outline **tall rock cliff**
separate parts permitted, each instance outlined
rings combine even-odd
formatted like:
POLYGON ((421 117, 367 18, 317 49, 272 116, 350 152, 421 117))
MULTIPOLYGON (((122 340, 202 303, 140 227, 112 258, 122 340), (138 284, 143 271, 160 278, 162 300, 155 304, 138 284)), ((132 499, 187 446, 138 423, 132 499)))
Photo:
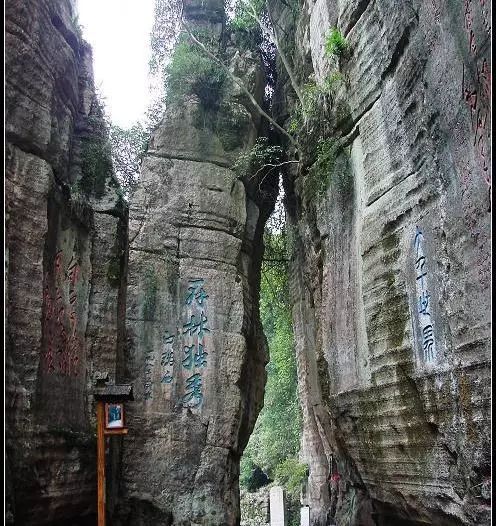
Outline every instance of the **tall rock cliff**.
MULTIPOLYGON (((231 168, 238 155, 253 145, 263 125, 243 93, 186 35, 177 45, 172 65, 181 69, 179 78, 171 74, 168 110, 153 136, 142 167, 138 188, 130 203, 130 244, 127 319, 128 343, 126 378, 134 383, 136 401, 129 406, 129 425, 134 431, 124 439, 123 473, 118 517, 122 525, 174 524, 235 525, 239 520, 239 460, 262 404, 265 380, 266 346, 258 315, 258 302, 263 226, 274 205, 278 181, 270 177, 241 181, 231 168)), ((193 32, 212 45, 261 102, 265 83, 259 54, 235 48, 224 26, 224 3, 188 1, 184 8, 184 17, 193 32)))
POLYGON ((119 349, 124 342, 124 319, 127 234, 127 207, 120 197, 107 148, 101 111, 93 87, 91 48, 80 38, 73 3, 66 0, 12 1, 6 4, 6 119, 6 381, 7 523, 19 525, 64 524, 93 524, 96 504, 95 452, 96 448, 91 391, 95 378, 107 375, 115 380, 119 349))
MULTIPOLYGON (((166 116, 153 135, 130 207, 130 236, 127 240, 127 208, 112 172, 102 115, 93 86, 90 48, 80 39, 73 0, 8 0, 6 8, 6 322, 7 524, 25 525, 94 524, 96 451, 92 389, 97 378, 134 382, 136 401, 128 406, 129 433, 113 453, 108 502, 113 525, 234 525, 239 523, 239 460, 262 404, 267 353, 258 313, 263 230, 279 189, 276 175, 255 169, 245 178, 231 168, 258 138, 273 135, 239 87, 186 37, 179 42, 166 116)), ((300 398, 304 422, 301 455, 310 468, 303 502, 310 506, 311 526, 489 525, 490 500, 490 124, 490 3, 484 0, 445 1, 287 0, 270 2, 271 17, 303 98, 302 108, 280 61, 272 107, 278 121, 296 135, 298 155, 291 145, 285 151, 292 162, 284 177, 292 256, 291 288, 300 398), (325 54, 329 28, 343 45, 325 54)), ((205 41, 262 104, 266 81, 259 55, 226 27, 223 2, 186 0, 183 13, 191 31, 205 41)))
MULTIPOLYGON (((287 46, 301 84, 311 82, 328 96, 318 111, 325 124, 318 150, 305 135, 298 137, 304 153, 298 170, 286 175, 287 201, 293 241, 292 299, 298 366, 299 394, 304 416, 302 456, 310 468, 306 500, 310 507, 311 524, 392 524, 489 525, 490 495, 490 110, 489 3, 482 1, 449 2, 318 0, 291 8, 272 4, 279 31, 296 36, 287 46), (326 37, 335 26, 348 45, 344 53, 325 54, 326 37)), ((297 107, 286 75, 281 73, 275 103, 281 122, 289 122, 297 107)))

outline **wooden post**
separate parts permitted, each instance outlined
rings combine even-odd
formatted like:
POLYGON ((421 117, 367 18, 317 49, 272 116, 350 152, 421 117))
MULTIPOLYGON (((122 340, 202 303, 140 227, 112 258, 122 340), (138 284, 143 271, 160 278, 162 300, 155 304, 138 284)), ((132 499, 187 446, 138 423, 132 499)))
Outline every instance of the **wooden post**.
POLYGON ((97 473, 98 485, 97 489, 98 497, 98 526, 105 526, 106 521, 105 514, 105 437, 104 433, 105 423, 105 417, 104 402, 99 400, 97 403, 97 473))
MULTIPOLYGON (((128 433, 128 429, 124 427, 125 417, 123 401, 134 400, 133 393, 132 384, 108 385, 99 385, 100 380, 98 380, 94 392, 95 399, 97 402, 97 506, 98 526, 105 526, 106 522, 106 493, 105 470, 105 444, 106 436, 111 435, 123 435, 128 433), (106 406, 109 403, 120 405, 120 412, 121 420, 113 418, 112 422, 107 421, 106 406), (106 428, 108 424, 110 429, 106 428)), ((119 416, 119 411, 112 416, 119 416)))

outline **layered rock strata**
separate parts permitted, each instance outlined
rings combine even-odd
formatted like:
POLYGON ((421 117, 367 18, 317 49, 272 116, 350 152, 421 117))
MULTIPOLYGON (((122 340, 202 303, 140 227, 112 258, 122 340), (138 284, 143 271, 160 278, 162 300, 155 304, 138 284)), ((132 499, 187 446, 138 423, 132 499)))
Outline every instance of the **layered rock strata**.
MULTIPOLYGON (((223 89, 207 94, 204 84, 186 96, 170 103, 165 117, 152 136, 143 164, 138 187, 131 200, 127 322, 128 336, 127 379, 134 384, 136 401, 129 406, 128 421, 133 433, 125 438, 118 524, 233 525, 239 522, 239 460, 262 404, 265 380, 266 346, 258 315, 260 270, 263 226, 273 207, 278 184, 272 176, 242 182, 230 168, 239 154, 252 146, 260 131, 261 121, 241 91, 227 77, 223 89)), ((214 41, 227 42, 222 2, 187 2, 183 15, 194 32, 198 27, 214 41)), ((234 74, 241 77, 261 102, 265 82, 258 53, 235 50, 229 45, 219 47, 234 74)), ((184 83, 196 72, 184 71, 184 83)), ((202 53, 193 46, 192 53, 202 53)))
MULTIPOLYGON (((129 408, 130 435, 125 438, 121 467, 116 449, 108 498, 114 524, 230 525, 239 523, 238 463, 262 403, 267 352, 257 312, 263 227, 273 207, 278 184, 273 174, 241 180, 230 167, 267 130, 237 85, 227 80, 223 91, 191 95, 169 106, 165 119, 153 135, 131 211, 129 298, 126 312, 127 211, 110 166, 101 113, 94 94, 90 50, 78 33, 72 0, 10 1, 6 5, 6 319, 7 523, 23 525, 93 524, 96 494, 94 424, 91 390, 97 377, 133 381, 137 399, 129 408)), ((311 525, 489 525, 490 487, 490 295, 490 5, 482 0, 469 0, 458 6, 439 1, 318 0, 272 5, 273 18, 300 84, 313 80, 331 92, 320 107, 326 126, 299 133, 300 165, 284 177, 293 256, 291 293, 303 421, 302 460, 310 465, 304 503, 310 505, 311 525), (337 26, 349 47, 340 57, 327 57, 323 49, 329 27, 337 26)), ((258 54, 229 44, 221 2, 186 2, 184 15, 191 27, 214 35, 231 69, 261 102, 265 84, 258 54)), ((295 98, 281 64, 273 108, 285 125, 295 113, 295 98)))
POLYGON ((25 1, 6 2, 6 119, 6 423, 7 481, 9 486, 6 519, 8 524, 25 525, 94 523, 96 500, 95 458, 96 447, 91 389, 95 378, 107 375, 115 381, 119 348, 124 343, 122 314, 125 301, 125 273, 127 241, 127 207, 119 196, 119 186, 113 175, 106 145, 102 116, 93 87, 91 49, 80 37, 73 2, 59 0, 25 1))
MULTIPOLYGON (((310 466, 307 494, 312 524, 443 525, 484 525, 490 523, 490 186, 490 8, 486 2, 468 1, 456 6, 437 0, 430 2, 319 1, 304 3, 293 24, 293 12, 286 8, 276 16, 287 34, 295 34, 293 61, 302 83, 312 76, 318 85, 338 70, 328 111, 330 131, 325 137, 334 141, 335 153, 322 174, 323 192, 316 192, 307 165, 286 177, 288 207, 294 248, 292 294, 300 395, 304 418, 302 457, 310 466), (348 51, 340 57, 324 55, 325 39, 331 27, 337 27, 348 43, 348 51)), ((294 96, 281 73, 276 98, 282 122, 295 110, 294 96)))

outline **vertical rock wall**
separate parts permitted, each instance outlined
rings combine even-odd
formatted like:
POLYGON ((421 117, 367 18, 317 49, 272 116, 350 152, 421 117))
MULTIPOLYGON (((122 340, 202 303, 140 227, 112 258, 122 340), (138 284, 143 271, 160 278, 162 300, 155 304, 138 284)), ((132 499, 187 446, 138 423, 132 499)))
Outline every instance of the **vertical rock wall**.
POLYGON ((106 373, 114 380, 119 346, 124 343, 123 321, 117 320, 125 302, 125 273, 127 242, 127 207, 120 197, 105 145, 103 123, 94 92, 90 47, 80 39, 73 2, 61 0, 25 1, 6 2, 6 254, 6 421, 8 492, 6 518, 7 524, 94 524, 96 503, 95 455, 96 447, 91 391, 95 375, 106 373))
MULTIPOLYGON (((490 158, 490 5, 482 0, 453 3, 440 0, 395 2, 318 0, 304 3, 294 25, 288 9, 279 14, 287 32, 296 34, 294 60, 301 82, 308 81, 311 73, 318 82, 339 69, 344 78, 333 94, 331 138, 342 145, 326 175, 327 185, 323 195, 310 191, 306 169, 287 175, 288 204, 294 248, 292 293, 300 395, 304 418, 302 457, 309 465, 308 497, 312 525, 323 525, 333 518, 337 524, 392 524, 489 525, 490 496, 490 158), (349 43, 349 53, 341 58, 324 56, 325 36, 336 25, 349 43)), ((282 120, 295 109, 281 73, 277 99, 282 120)))
MULTIPOLYGON (((266 346, 258 316, 258 298, 263 227, 276 199, 277 180, 256 178, 244 184, 230 168, 239 153, 252 145, 259 132, 259 119, 237 87, 228 80, 223 92, 209 93, 207 102, 199 96, 191 95, 170 104, 165 117, 153 135, 142 168, 139 185, 130 205, 130 247, 127 319, 128 336, 127 379, 134 383, 135 402, 129 405, 129 425, 133 432, 124 439, 123 473, 118 518, 122 525, 174 524, 233 525, 239 522, 239 460, 262 404, 265 380, 266 346)), ((230 39, 223 33, 224 15, 222 2, 187 2, 184 15, 193 28, 200 27, 224 42, 230 39)), ((242 76, 258 99, 262 99, 264 82, 259 55, 235 50, 227 43, 224 55, 235 75, 242 76)), ((184 71, 184 83, 195 72, 184 71)))
MULTIPOLYGON (((8 1, 6 8, 6 308, 7 524, 94 524, 95 493, 95 450, 91 388, 96 377, 133 381, 137 399, 129 408, 130 435, 124 439, 123 466, 111 489, 121 493, 113 522, 127 525, 172 524, 230 525, 239 522, 238 463, 262 404, 267 354, 257 311, 263 226, 273 207, 278 182, 267 176, 241 182, 231 169, 234 159, 267 132, 241 91, 231 82, 212 107, 194 95, 172 106, 153 136, 131 209, 130 268, 127 274, 127 209, 112 175, 93 87, 90 48, 82 42, 75 25, 74 2, 68 0, 8 1), (126 279, 130 297, 126 312, 126 279)), ((302 458, 311 467, 306 495, 313 524, 442 525, 489 525, 490 443, 489 427, 490 321, 489 286, 490 254, 490 4, 482 0, 467 0, 461 5, 440 1, 315 0, 292 10, 274 6, 289 49, 294 34, 293 61, 302 85, 312 74, 318 83, 339 69, 343 76, 326 111, 338 154, 325 175, 324 192, 316 192, 304 163, 285 178, 293 253, 291 289, 303 420, 302 458), (327 29, 336 25, 349 42, 350 52, 339 59, 326 57, 323 50, 327 29)), ((185 17, 193 25, 216 33, 233 72, 262 100, 264 81, 258 55, 231 45, 224 31, 223 4, 191 2, 185 4, 185 17)), ((295 108, 282 68, 273 106, 283 122, 295 108)), ((310 136, 303 148, 316 150, 310 136)))

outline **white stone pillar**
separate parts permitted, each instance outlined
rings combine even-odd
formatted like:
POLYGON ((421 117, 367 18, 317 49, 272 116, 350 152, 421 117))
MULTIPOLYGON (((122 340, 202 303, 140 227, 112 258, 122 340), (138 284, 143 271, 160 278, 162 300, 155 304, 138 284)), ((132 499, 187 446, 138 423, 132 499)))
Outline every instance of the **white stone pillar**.
POLYGON ((300 526, 310 526, 310 510, 309 506, 302 506, 300 510, 300 526))
POLYGON ((284 491, 282 487, 278 486, 273 486, 270 491, 270 526, 286 526, 285 506, 284 497, 284 491))

